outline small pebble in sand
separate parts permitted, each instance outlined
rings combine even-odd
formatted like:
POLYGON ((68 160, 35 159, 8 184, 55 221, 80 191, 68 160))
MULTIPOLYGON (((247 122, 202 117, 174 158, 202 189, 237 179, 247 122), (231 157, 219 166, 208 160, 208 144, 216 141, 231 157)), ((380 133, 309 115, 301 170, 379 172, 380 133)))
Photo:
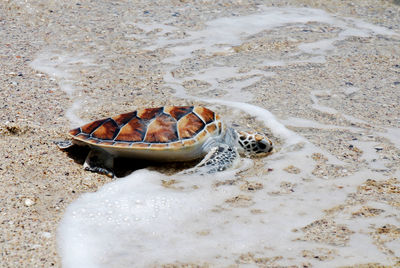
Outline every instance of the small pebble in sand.
POLYGON ((298 174, 302 171, 300 169, 292 165, 289 166, 285 168, 284 167, 284 171, 289 172, 287 173, 298 174))
POLYGON ((29 206, 27 207, 34 205, 35 203, 35 201, 29 198, 26 198, 24 202, 25 206, 29 206))
POLYGON ((261 183, 255 182, 250 182, 246 181, 245 183, 240 186, 240 188, 241 190, 250 192, 263 189, 263 185, 261 183))

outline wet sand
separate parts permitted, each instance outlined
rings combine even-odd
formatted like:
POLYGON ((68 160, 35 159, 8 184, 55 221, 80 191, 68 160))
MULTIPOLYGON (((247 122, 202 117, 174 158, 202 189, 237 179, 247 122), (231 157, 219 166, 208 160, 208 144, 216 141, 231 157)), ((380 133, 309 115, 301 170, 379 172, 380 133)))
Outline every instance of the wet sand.
MULTIPOLYGON (((146 41, 126 36, 125 32, 138 31, 129 21, 155 23, 170 20, 172 25, 184 29, 202 29, 205 21, 221 17, 251 14, 258 9, 255 1, 206 1, 202 3, 187 1, 167 1, 155 4, 148 2, 131 3, 102 1, 94 3, 74 1, 58 5, 51 1, 38 1, 32 4, 21 1, 2 1, 0 5, 0 16, 2 43, 0 50, 1 79, 0 162, 0 242, 1 252, 0 267, 59 267, 61 262, 56 248, 56 229, 66 207, 83 193, 95 191, 112 179, 84 171, 80 158, 76 161, 57 149, 52 141, 64 139, 74 117, 67 115, 74 100, 82 98, 88 101, 76 112, 78 117, 87 121, 132 110, 138 107, 196 103, 174 97, 172 89, 165 86, 162 60, 169 55, 167 50, 147 50, 142 48, 146 41), (68 61, 60 62, 66 72, 53 75, 32 68, 35 59, 45 54, 50 58, 62 54, 80 60, 80 63, 68 61)), ((378 156, 386 161, 386 168, 379 171, 386 179, 377 181, 369 177, 351 194, 343 205, 327 211, 326 217, 302 228, 303 240, 338 245, 344 244, 353 231, 334 222, 336 213, 367 200, 386 202, 398 211, 400 202, 399 179, 395 175, 400 165, 400 148, 389 139, 374 136, 370 133, 387 129, 398 129, 392 136, 397 137, 400 124, 400 37, 377 35, 372 37, 340 41, 335 55, 326 57, 326 63, 313 64, 299 63, 263 70, 276 72, 276 77, 267 81, 268 92, 261 91, 265 84, 248 88, 251 93, 260 96, 251 103, 267 109, 280 118, 306 118, 320 123, 345 127, 359 127, 365 130, 363 137, 376 141, 378 156), (310 97, 310 92, 323 89, 332 93, 315 92, 319 105, 337 109, 338 114, 321 111, 310 97), (356 122, 342 115, 350 115, 363 121, 356 122), (296 98, 289 97, 296 87, 296 98), (358 91, 355 87, 367 90, 358 91)), ((306 7, 319 8, 340 16, 357 18, 398 32, 400 21, 400 6, 390 1, 357 1, 349 2, 327 1, 317 5, 314 1, 262 1, 263 5, 306 7)), ((315 128, 302 125, 290 128, 348 164, 347 173, 356 170, 363 162, 357 149, 346 141, 352 138, 349 133, 335 129, 321 129, 316 133, 315 128)), ((296 41, 286 39, 284 31, 272 31, 266 36, 262 36, 256 41, 264 44, 258 51, 252 42, 235 48, 236 54, 231 60, 244 61, 259 53, 268 53, 271 59, 278 61, 296 50, 296 41)), ((399 225, 377 226, 371 237, 379 250, 395 263, 400 261, 395 251, 384 243, 400 238, 399 225)), ((343 170, 329 166, 322 155, 315 155, 315 161, 319 164, 315 172, 316 176, 331 178, 338 177, 343 170)), ((326 32, 326 36, 335 36, 335 30, 315 24, 299 34, 298 39, 307 37, 311 42, 315 33, 326 32)), ((379 216, 380 211, 375 208, 364 207, 355 213, 354 217, 379 216)), ((314 252, 304 251, 304 258, 332 258, 331 252, 314 252)), ((190 73, 193 63, 187 62, 176 71, 176 76, 190 73)), ((243 256, 241 263, 257 263, 253 255, 243 256)), ((190 91, 202 86, 194 83, 184 86, 190 91)), ((256 127, 251 117, 241 123, 256 127)), ((295 167, 288 167, 288 173, 296 171, 295 167)), ((283 186, 282 191, 290 191, 290 186, 283 186)), ((378 267, 381 260, 376 260, 376 264, 367 265, 378 267)))

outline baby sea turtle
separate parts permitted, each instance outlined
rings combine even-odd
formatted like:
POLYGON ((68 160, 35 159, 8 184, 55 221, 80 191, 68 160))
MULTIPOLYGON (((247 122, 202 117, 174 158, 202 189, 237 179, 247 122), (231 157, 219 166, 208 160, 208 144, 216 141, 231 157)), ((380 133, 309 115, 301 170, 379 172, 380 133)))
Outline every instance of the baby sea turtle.
POLYGON ((178 161, 188 161, 205 157, 194 169, 207 173, 222 171, 234 165, 239 157, 239 153, 249 153, 256 154, 272 152, 272 143, 265 135, 257 133, 250 133, 225 127, 218 115, 209 109, 201 106, 166 106, 164 107, 143 109, 95 121, 69 131, 72 141, 66 141, 56 142, 61 149, 66 149, 74 144, 91 147, 83 167, 87 170, 104 174, 113 177, 113 163, 114 157, 127 157, 169 162, 178 161))

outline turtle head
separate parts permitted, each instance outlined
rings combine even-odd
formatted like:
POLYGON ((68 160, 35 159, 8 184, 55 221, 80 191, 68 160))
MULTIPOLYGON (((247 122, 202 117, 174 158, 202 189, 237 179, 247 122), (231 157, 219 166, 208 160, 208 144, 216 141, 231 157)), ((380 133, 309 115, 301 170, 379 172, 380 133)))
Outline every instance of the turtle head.
POLYGON ((250 133, 242 131, 238 131, 240 132, 237 132, 238 136, 237 143, 238 141, 239 149, 243 149, 244 151, 245 152, 253 154, 268 153, 272 151, 273 147, 272 143, 266 135, 258 133, 250 133))

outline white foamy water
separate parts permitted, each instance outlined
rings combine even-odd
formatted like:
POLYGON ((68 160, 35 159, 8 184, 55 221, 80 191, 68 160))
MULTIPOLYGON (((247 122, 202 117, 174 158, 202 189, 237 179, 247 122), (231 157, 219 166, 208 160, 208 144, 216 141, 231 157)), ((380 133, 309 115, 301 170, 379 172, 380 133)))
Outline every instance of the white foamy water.
MULTIPOLYGON (((340 41, 353 36, 362 37, 366 37, 379 34, 384 35, 398 35, 397 33, 386 28, 378 26, 353 18, 344 18, 338 17, 319 9, 305 8, 284 8, 264 7, 260 9, 260 13, 246 16, 239 16, 216 19, 206 23, 207 28, 200 31, 187 31, 188 37, 181 39, 173 39, 169 34, 167 37, 161 36, 155 41, 153 46, 149 46, 147 49, 151 50, 167 46, 174 56, 166 59, 165 62, 174 63, 178 63, 183 60, 191 57, 191 53, 199 49, 204 49, 209 53, 231 51, 233 46, 240 45, 244 39, 255 34, 271 29, 293 24, 303 25, 310 22, 314 22, 325 23, 342 29, 336 38, 324 39, 309 43, 300 44, 298 48, 304 53, 322 56, 335 49, 335 42, 340 41)), ((159 29, 161 33, 174 33, 174 28, 168 25, 163 25, 157 24, 145 26, 141 23, 136 26, 148 32, 159 29)), ((312 59, 324 62, 323 58, 313 56, 312 59)))
POLYGON ((322 124, 318 122, 301 118, 297 118, 291 117, 285 120, 281 120, 281 122, 287 126, 298 127, 306 128, 327 129, 336 129, 354 131, 358 131, 362 130, 362 129, 354 127, 346 127, 334 125, 326 124, 322 124))
POLYGON ((173 88, 176 90, 176 95, 182 98, 193 98, 192 96, 188 95, 182 85, 183 82, 193 80, 205 81, 211 85, 206 90, 202 91, 197 89, 195 94, 200 94, 206 92, 216 92, 218 89, 221 82, 225 84, 223 90, 228 91, 223 98, 228 98, 231 100, 235 100, 243 102, 251 101, 253 97, 252 93, 241 91, 245 88, 256 83, 265 77, 269 77, 275 74, 272 72, 267 72, 257 69, 246 72, 240 72, 239 68, 235 67, 218 66, 203 70, 195 75, 186 77, 182 79, 177 78, 172 75, 168 74, 164 77, 164 81, 168 83, 173 88))
POLYGON ((76 92, 75 84, 76 82, 75 73, 84 67, 93 66, 92 59, 81 55, 71 55, 63 53, 51 52, 44 52, 35 56, 37 57, 31 62, 30 66, 36 70, 47 74, 54 79, 56 79, 60 87, 74 102, 72 106, 66 111, 66 116, 71 123, 71 127, 75 127, 86 123, 74 113, 81 107, 81 99, 75 99, 76 92))
MULTIPOLYGON (((282 142, 273 155, 259 160, 257 168, 252 160, 242 160, 241 169, 222 172, 211 176, 188 175, 180 174, 169 176, 146 170, 140 170, 106 185, 97 192, 85 194, 68 207, 59 228, 58 241, 64 267, 146 267, 170 263, 207 263, 216 268, 246 262, 245 254, 252 253, 257 258, 269 258, 270 265, 297 265, 307 262, 317 267, 322 264, 317 258, 303 258, 304 250, 317 251, 321 249, 334 252, 332 257, 323 262, 323 267, 332 267, 377 261, 383 264, 392 264, 394 260, 377 249, 369 233, 373 224, 397 224, 399 219, 389 216, 396 213, 393 207, 381 202, 369 204, 385 210, 380 218, 351 219, 352 210, 341 210, 334 218, 336 224, 345 224, 355 234, 349 234, 349 241, 340 246, 301 240, 304 235, 299 229, 325 216, 326 210, 345 203, 349 194, 368 178, 383 179, 383 175, 375 171, 385 167, 386 161, 373 161, 380 157, 372 149, 377 143, 369 141, 359 141, 356 145, 363 149, 365 164, 353 173, 346 171, 346 163, 284 126, 304 126, 322 129, 339 129, 356 134, 363 133, 361 128, 331 126, 299 118, 282 121, 265 109, 249 103, 256 97, 244 89, 273 74, 257 69, 264 65, 254 66, 244 73, 238 66, 215 66, 205 68, 179 79, 174 76, 174 70, 197 49, 203 49, 208 53, 229 51, 251 35, 286 25, 320 22, 339 27, 341 31, 335 39, 322 39, 313 43, 298 45, 299 53, 311 54, 304 62, 324 63, 326 54, 334 52, 336 41, 352 36, 369 36, 377 34, 395 34, 389 30, 350 18, 339 18, 321 10, 302 8, 262 8, 258 14, 217 19, 209 22, 204 30, 188 32, 187 38, 173 39, 175 28, 160 24, 154 25, 136 24, 146 34, 157 29, 161 29, 154 40, 146 40, 154 44, 146 49, 166 48, 174 54, 166 60, 164 82, 175 91, 176 96, 228 107, 237 112, 235 116, 246 114, 253 116, 265 127, 270 129, 274 137, 278 137, 282 142), (206 91, 223 89, 229 92, 222 97, 208 98, 191 95, 182 85, 185 81, 196 80, 206 81, 210 86, 206 91), (324 155, 330 165, 342 167, 343 176, 333 179, 315 174, 316 163, 312 156, 317 153, 324 155), (242 191, 245 181, 256 183, 256 190, 242 191), (298 168, 298 172, 288 172, 289 165, 298 168), (163 181, 176 181, 168 187, 163 186, 163 181)), ((321 112, 336 114, 341 112, 320 104, 317 95, 324 92, 312 92, 309 97, 313 102, 312 108, 321 112)), ((261 61, 270 66, 279 66, 295 63, 297 59, 273 62, 266 58, 261 61)), ((398 132, 395 128, 381 135, 392 140, 398 132)), ((227 118, 232 119, 233 115, 225 114, 227 118)))

